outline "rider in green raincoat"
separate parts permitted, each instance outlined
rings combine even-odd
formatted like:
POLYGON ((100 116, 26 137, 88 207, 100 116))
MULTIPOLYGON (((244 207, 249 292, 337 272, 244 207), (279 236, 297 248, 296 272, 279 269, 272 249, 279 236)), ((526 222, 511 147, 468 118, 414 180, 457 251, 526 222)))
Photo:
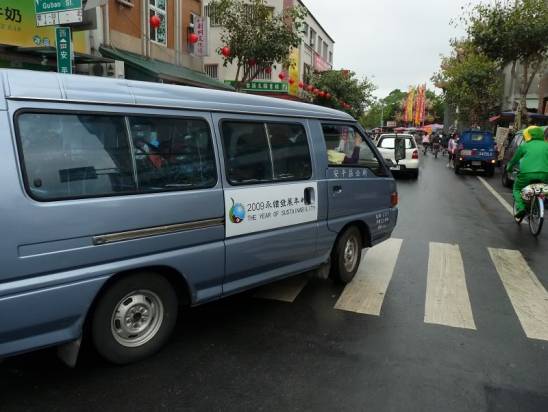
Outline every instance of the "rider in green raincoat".
POLYGON ((516 217, 521 219, 526 213, 526 207, 521 195, 521 190, 528 185, 536 181, 548 183, 548 143, 544 139, 544 132, 541 127, 531 126, 524 130, 524 138, 527 143, 521 145, 518 149, 506 168, 508 172, 512 171, 514 166, 519 163, 519 173, 514 183, 513 190, 513 195, 517 209, 516 217))

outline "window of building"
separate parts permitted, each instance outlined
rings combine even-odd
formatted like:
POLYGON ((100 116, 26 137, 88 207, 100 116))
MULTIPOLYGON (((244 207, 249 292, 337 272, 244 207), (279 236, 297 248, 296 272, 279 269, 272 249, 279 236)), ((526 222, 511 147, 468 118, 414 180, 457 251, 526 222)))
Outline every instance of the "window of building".
POLYGON ((209 19, 209 23, 210 27, 217 27, 221 25, 219 21, 219 20, 216 8, 212 5, 207 5, 205 6, 204 7, 204 15, 208 17, 209 19))
POLYGON ((91 197, 135 194, 162 191, 198 189, 215 186, 217 179, 215 157, 208 122, 198 119, 141 117, 130 116, 131 144, 127 132, 125 116, 119 115, 94 115, 55 113, 21 113, 16 120, 26 186, 30 195, 37 200, 47 201, 91 197))
POLYGON ((215 79, 218 79, 218 64, 208 64, 204 65, 204 71, 208 77, 215 79))
POLYGON ((333 61, 333 54, 330 50, 329 55, 329 63, 331 63, 332 65, 333 61))
POLYGON ((310 29, 310 37, 309 44, 312 49, 315 49, 316 39, 316 33, 311 27, 310 29))
POLYGON ((312 166, 309 148, 305 130, 301 124, 289 124, 254 122, 228 121, 222 123, 222 131, 227 173, 227 177, 231 184, 238 185, 282 181, 303 180, 310 179, 312 172, 312 166))
POLYGON ((309 83, 311 78, 312 71, 311 66, 305 63, 304 62, 303 69, 303 80, 305 83, 309 83))
POLYGON ((307 23, 303 23, 303 27, 302 34, 303 32, 303 37, 305 40, 305 42, 307 38, 308 40, 309 31, 309 27, 307 23))
POLYGON ((322 55, 325 61, 326 60, 328 59, 328 44, 324 42, 323 45, 323 55, 322 55))
POLYGON ((321 37, 321 36, 318 35, 317 50, 318 54, 322 55, 321 54, 322 50, 323 41, 321 37))
POLYGON ((386 170, 367 140, 361 133, 352 126, 323 124, 322 127, 327 150, 329 166, 342 167, 340 166, 365 167, 372 171, 376 176, 386 176, 386 170))
MULTIPOLYGON (((271 80, 272 76, 272 69, 269 70, 266 68, 258 71, 257 76, 253 79, 256 80, 271 80)), ((252 75, 257 71, 257 66, 255 65, 251 66, 246 63, 243 69, 247 71, 250 71, 252 75)))
POLYGON ((122 194, 136 191, 131 155, 123 116, 94 116, 68 114, 24 113, 17 117, 19 141, 22 153, 26 182, 30 195, 39 200, 50 200, 122 194))
POLYGON ((149 18, 155 15, 159 17, 161 22, 160 26, 155 29, 151 27, 150 32, 150 39, 162 45, 167 45, 167 14, 166 10, 167 6, 167 0, 149 0, 149 18))
POLYGON ((213 146, 208 124, 204 120, 198 119, 165 118, 157 117, 130 117, 129 120, 135 159, 138 186, 141 192, 154 192, 170 190, 198 189, 214 186, 217 179, 213 146))

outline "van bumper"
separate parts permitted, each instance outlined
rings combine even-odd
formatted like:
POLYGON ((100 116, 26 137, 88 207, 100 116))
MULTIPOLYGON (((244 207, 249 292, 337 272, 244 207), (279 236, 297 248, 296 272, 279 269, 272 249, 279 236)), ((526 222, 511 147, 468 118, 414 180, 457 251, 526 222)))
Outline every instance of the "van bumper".
MULTIPOLYGON (((105 281, 107 277, 88 280, 75 283, 58 285, 38 290, 26 291, 0 297, 0 357, 5 357, 78 339, 81 335, 85 317, 94 298, 105 281)), ((10 284, 5 284, 0 286, 5 287, 10 284)))

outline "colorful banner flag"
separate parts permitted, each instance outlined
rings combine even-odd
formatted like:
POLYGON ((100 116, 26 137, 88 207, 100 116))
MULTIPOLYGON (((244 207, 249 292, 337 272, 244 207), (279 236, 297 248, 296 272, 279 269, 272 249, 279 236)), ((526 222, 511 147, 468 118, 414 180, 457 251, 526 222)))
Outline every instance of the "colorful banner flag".
POLYGON ((415 96, 415 92, 414 88, 410 87, 408 92, 407 99, 405 104, 404 113, 404 122, 412 122, 413 120, 413 108, 415 96))

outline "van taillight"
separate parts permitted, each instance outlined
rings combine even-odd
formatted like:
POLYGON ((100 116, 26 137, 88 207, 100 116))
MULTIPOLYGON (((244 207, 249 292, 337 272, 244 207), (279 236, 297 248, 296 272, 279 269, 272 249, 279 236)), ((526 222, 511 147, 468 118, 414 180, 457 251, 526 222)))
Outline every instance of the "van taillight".
POLYGON ((399 201, 399 197, 397 192, 393 192, 392 194, 391 192, 390 202, 391 200, 391 207, 395 207, 397 206, 399 201))
POLYGON ((412 159, 418 159, 419 157, 418 150, 414 150, 412 155, 412 159))

